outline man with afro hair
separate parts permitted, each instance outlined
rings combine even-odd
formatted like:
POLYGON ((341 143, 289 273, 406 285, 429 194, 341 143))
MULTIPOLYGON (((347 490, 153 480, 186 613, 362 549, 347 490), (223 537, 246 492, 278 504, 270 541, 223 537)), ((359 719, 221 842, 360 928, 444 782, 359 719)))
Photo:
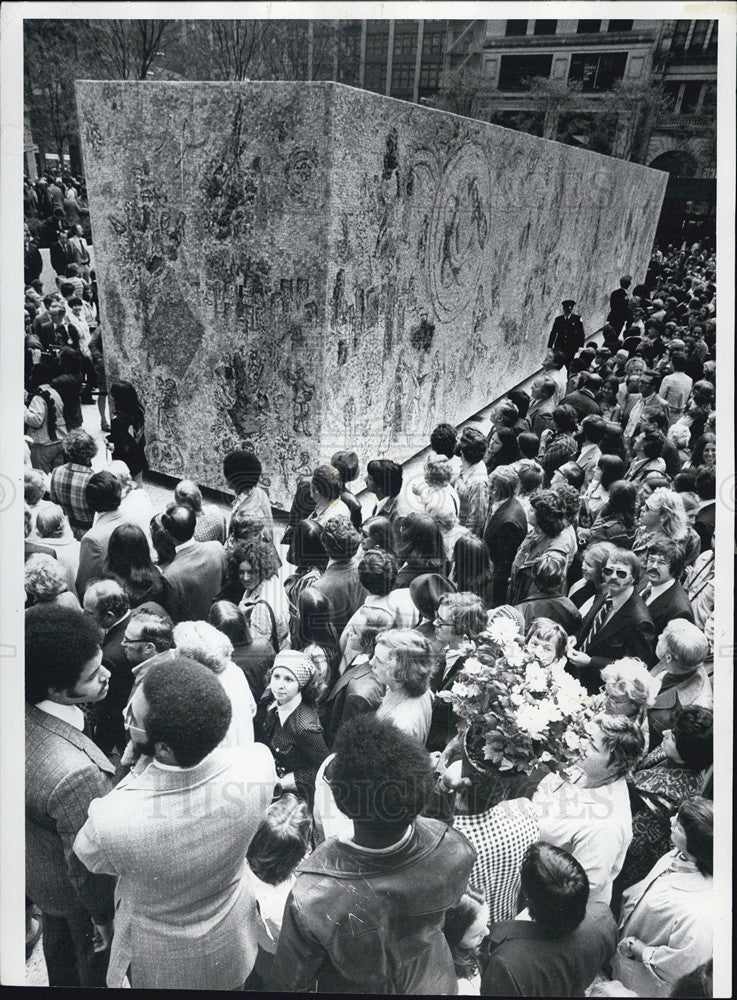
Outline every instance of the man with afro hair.
POLYGON ((102 665, 99 628, 79 610, 52 604, 39 604, 25 613, 25 751, 26 849, 26 894, 43 914, 43 947, 50 987, 104 987, 114 911, 114 880, 106 875, 93 875, 78 861, 72 850, 74 838, 86 820, 91 802, 106 794, 113 788, 114 766, 84 732, 85 720, 80 705, 105 698, 111 673, 102 665))
POLYGON ((442 822, 420 816, 434 787, 430 757, 420 743, 386 720, 379 721, 372 715, 360 715, 341 726, 334 745, 335 756, 324 773, 339 809, 352 820, 353 835, 349 840, 333 837, 324 842, 302 863, 287 903, 269 988, 275 992, 306 991, 316 986, 320 993, 453 994, 458 990, 453 960, 442 930, 445 911, 460 900, 475 860, 475 851, 464 837, 442 822))

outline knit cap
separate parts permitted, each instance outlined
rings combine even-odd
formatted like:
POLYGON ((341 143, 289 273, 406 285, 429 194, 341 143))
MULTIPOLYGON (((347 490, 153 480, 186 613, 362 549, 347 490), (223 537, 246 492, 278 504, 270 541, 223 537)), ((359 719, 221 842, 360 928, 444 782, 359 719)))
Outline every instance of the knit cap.
POLYGON ((301 691, 314 675, 316 671, 316 667, 312 660, 306 653, 295 650, 283 650, 276 655, 273 666, 275 670, 278 667, 289 671, 293 674, 299 685, 301 691))

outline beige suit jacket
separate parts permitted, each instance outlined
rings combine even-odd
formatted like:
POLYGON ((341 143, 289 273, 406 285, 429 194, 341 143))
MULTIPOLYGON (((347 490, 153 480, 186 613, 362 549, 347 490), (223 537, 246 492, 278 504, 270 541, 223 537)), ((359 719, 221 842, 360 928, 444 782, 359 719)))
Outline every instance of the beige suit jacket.
POLYGON ((196 767, 183 770, 163 770, 152 763, 138 774, 132 772, 108 795, 92 803, 88 820, 75 839, 74 852, 91 871, 118 875, 114 935, 107 984, 119 988, 127 971, 133 988, 226 990, 241 987, 254 965, 260 932, 251 874, 244 855, 271 799, 276 781, 274 761, 265 745, 253 744, 247 747, 217 748, 196 767))

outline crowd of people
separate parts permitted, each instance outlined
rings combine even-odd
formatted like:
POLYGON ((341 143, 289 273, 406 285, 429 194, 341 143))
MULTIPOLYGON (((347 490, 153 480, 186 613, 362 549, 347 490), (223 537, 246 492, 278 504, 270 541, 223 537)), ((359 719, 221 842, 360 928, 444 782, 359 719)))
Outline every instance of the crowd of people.
POLYGON ((145 415, 129 382, 110 386, 112 461, 93 473, 97 442, 84 428, 79 404, 86 380, 104 394, 104 371, 91 346, 96 314, 94 282, 80 262, 65 263, 52 293, 26 281, 26 467, 25 479, 26 877, 28 941, 42 930, 49 985, 512 996, 710 996, 712 915, 716 298, 714 253, 698 245, 655 251, 642 285, 622 277, 600 338, 588 346, 573 300, 565 301, 532 393, 515 388, 494 406, 488 435, 473 420, 460 432, 445 422, 434 427, 422 479, 409 482, 396 462, 340 451, 297 487, 284 538, 278 537, 257 454, 245 448, 226 455, 223 472, 234 497, 230 511, 206 502, 196 482, 181 479, 164 511, 156 512, 145 489, 145 415), (575 762, 559 768, 548 753, 531 783, 517 788, 469 761, 451 693, 481 636, 502 621, 542 669, 574 676, 598 709, 575 762), (362 506, 351 487, 363 475, 371 502, 362 506))

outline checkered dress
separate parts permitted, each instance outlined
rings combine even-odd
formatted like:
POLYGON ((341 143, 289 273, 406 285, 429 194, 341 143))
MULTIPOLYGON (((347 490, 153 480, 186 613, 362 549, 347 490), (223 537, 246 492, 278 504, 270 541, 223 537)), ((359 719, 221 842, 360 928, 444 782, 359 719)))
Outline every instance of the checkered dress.
POLYGON ((88 506, 85 497, 85 488, 92 475, 92 469, 84 465, 70 462, 53 470, 50 483, 50 497, 53 502, 60 505, 68 517, 76 538, 92 527, 94 515, 88 506))
POLYGON ((472 815, 456 815, 453 819, 453 826, 469 840, 476 850, 477 858, 469 879, 469 884, 483 893, 490 908, 492 922, 513 919, 518 913, 517 901, 520 889, 520 866, 527 847, 539 839, 539 828, 530 799, 520 798, 502 802, 483 813, 472 815))

